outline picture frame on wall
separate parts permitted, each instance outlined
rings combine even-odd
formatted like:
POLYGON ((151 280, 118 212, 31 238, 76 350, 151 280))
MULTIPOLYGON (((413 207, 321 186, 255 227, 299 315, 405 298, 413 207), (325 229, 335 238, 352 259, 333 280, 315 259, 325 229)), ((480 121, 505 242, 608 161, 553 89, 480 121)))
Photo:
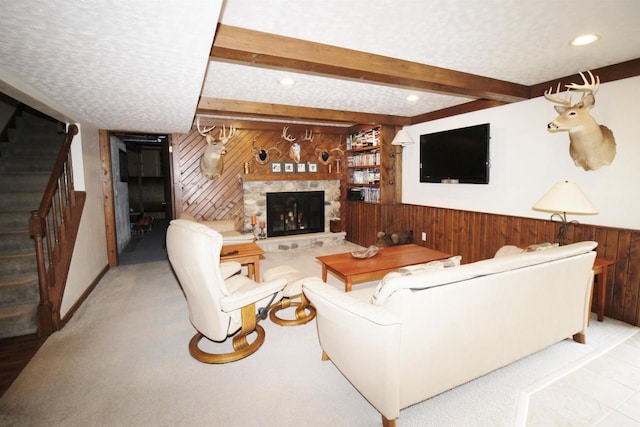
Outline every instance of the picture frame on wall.
POLYGON ((318 169, 318 164, 316 163, 310 163, 312 162, 308 163, 308 172, 311 173, 317 173, 318 169))
POLYGON ((281 173, 282 171, 282 166, 280 162, 272 162, 271 165, 271 172, 274 173, 281 173))
POLYGON ((306 173, 307 170, 306 167, 307 166, 306 163, 297 163, 296 167, 297 169, 295 170, 299 173, 306 173))
POLYGON ((292 162, 284 162, 284 172, 287 173, 293 173, 294 171, 294 163, 292 162))

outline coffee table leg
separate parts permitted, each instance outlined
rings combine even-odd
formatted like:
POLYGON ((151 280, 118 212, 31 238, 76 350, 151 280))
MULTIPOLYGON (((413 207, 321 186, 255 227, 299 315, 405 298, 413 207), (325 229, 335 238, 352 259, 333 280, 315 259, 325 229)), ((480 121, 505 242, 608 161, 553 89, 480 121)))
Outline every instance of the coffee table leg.
POLYGON ((325 264, 323 264, 322 267, 322 278, 323 282, 327 283, 327 269, 325 264))
POLYGON ((345 280, 345 292, 350 292, 352 289, 352 281, 350 277, 347 277, 345 280))

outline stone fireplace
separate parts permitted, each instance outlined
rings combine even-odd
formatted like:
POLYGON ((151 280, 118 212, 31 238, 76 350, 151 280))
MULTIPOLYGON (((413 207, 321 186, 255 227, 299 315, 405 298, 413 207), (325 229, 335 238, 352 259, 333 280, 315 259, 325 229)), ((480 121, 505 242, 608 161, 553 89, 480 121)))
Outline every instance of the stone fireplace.
MULTIPOLYGON (((283 180, 265 181, 252 181, 244 180, 243 185, 244 230, 252 230, 251 217, 255 214, 258 224, 263 221, 268 225, 270 216, 267 207, 267 194, 288 193, 324 192, 323 204, 324 217, 321 223, 313 225, 318 232, 309 232, 299 235, 278 234, 274 237, 273 229, 265 229, 269 238, 258 242, 266 251, 285 249, 326 244, 342 243, 345 233, 329 233, 331 220, 340 218, 340 180, 303 180, 287 181, 283 180), (281 243, 286 240, 289 242, 294 241, 297 243, 281 243)), ((279 213, 275 220, 281 219, 279 213)), ((303 221, 306 215, 304 212, 302 217, 303 221)))
POLYGON ((267 216, 266 227, 267 237, 271 237, 324 232, 324 191, 301 191, 299 192, 286 192, 266 193, 266 208, 267 216))

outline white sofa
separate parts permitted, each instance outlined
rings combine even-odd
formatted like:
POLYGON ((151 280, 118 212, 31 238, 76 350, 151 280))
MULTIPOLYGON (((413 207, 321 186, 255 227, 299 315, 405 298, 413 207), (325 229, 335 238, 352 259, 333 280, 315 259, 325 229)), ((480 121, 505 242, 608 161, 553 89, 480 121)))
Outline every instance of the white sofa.
POLYGON ((453 267, 418 271, 408 275, 391 274, 378 291, 370 287, 346 293, 324 283, 305 283, 304 293, 316 308, 318 333, 324 359, 330 359, 359 392, 380 412, 384 426, 395 426, 400 410, 488 373, 569 337, 584 344, 589 315, 596 242, 580 242, 571 245, 498 257, 453 267))
POLYGON ((205 225, 221 234, 223 241, 223 245, 229 245, 253 242, 255 238, 253 234, 243 234, 235 229, 235 224, 233 220, 199 220, 189 213, 183 212, 179 214, 179 219, 185 219, 197 222, 201 224, 205 225))

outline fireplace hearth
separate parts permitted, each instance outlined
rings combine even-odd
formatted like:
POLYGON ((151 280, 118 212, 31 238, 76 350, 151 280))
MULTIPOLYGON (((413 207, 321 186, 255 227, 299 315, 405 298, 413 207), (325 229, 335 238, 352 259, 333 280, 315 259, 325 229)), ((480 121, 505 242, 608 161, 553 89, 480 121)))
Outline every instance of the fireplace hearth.
POLYGON ((267 231, 267 237, 285 236, 312 233, 324 232, 325 224, 325 220, 324 191, 306 191, 302 192, 286 192, 266 193, 267 231))

